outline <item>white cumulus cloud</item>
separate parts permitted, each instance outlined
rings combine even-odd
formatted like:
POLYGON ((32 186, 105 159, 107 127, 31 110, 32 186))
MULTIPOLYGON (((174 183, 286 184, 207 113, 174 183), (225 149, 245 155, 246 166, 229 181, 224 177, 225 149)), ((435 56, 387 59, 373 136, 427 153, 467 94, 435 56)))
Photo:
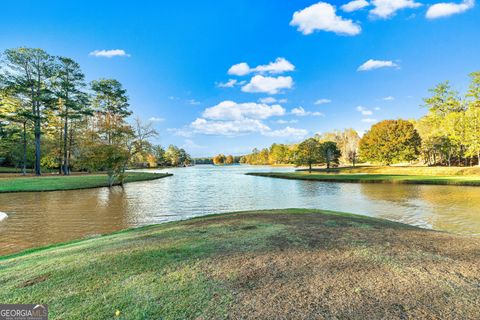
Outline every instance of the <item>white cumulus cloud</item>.
POLYGON ((291 26, 296 26, 298 31, 302 32, 305 36, 318 30, 321 31, 333 32, 337 34, 351 36, 358 35, 361 31, 361 26, 349 19, 345 19, 336 14, 336 8, 330 4, 325 2, 319 2, 301 10, 295 12, 290 23, 291 26))
POLYGON ((420 7, 423 4, 413 1, 415 0, 372 0, 372 5, 375 7, 369 12, 374 16, 385 19, 389 18, 395 15, 397 11, 404 9, 411 9, 420 7))
POLYGON ((295 115, 296 116, 310 116, 308 115, 315 116, 323 116, 324 114, 320 112, 315 112, 307 111, 302 107, 296 107, 291 110, 291 114, 295 115))
POLYGON ((227 73, 231 75, 244 76, 251 72, 249 71, 251 70, 248 64, 244 62, 233 65, 233 66, 230 67, 227 73))
POLYGON ((290 62, 282 57, 278 57, 276 60, 265 65, 259 65, 255 68, 251 68, 246 62, 239 63, 232 66, 228 69, 228 74, 232 75, 243 76, 252 73, 256 73, 263 74, 267 73, 272 74, 278 74, 286 72, 295 71, 295 66, 290 62))
POLYGON ((426 14, 426 18, 431 19, 446 17, 456 14, 459 14, 473 8, 475 4, 475 0, 465 0, 461 3, 457 3, 447 2, 434 4, 428 8, 426 14))
POLYGON ((381 68, 399 68, 398 64, 394 63, 393 61, 387 60, 378 60, 370 59, 364 63, 360 66, 358 67, 357 71, 368 71, 381 68))
POLYGON ((130 57, 130 54, 128 54, 122 49, 114 49, 112 50, 95 50, 89 53, 90 56, 100 57, 104 57, 111 58, 117 56, 126 57, 130 57))
POLYGON ((353 0, 341 6, 341 9, 346 12, 353 12, 361 9, 370 5, 369 4, 366 0, 353 0))
POLYGON ((263 73, 278 74, 286 72, 290 72, 295 70, 295 66, 287 60, 285 58, 279 57, 273 62, 271 62, 266 65, 260 65, 256 67, 252 70, 252 72, 263 73))
POLYGON ((205 110, 202 115, 205 118, 215 120, 241 120, 246 118, 255 119, 265 119, 274 116, 281 116, 285 114, 285 109, 278 104, 274 105, 260 104, 252 102, 248 103, 236 103, 236 102, 227 100, 205 110))
POLYGON ((289 89, 293 87, 293 81, 292 77, 288 76, 269 77, 269 76, 256 75, 251 78, 250 82, 243 86, 241 90, 244 92, 248 92, 252 93, 255 92, 259 92, 271 94, 275 94, 279 93, 281 89, 289 89))
POLYGON ((257 132, 262 132, 272 130, 264 124, 259 120, 253 119, 245 119, 229 121, 225 121, 209 120, 201 118, 198 118, 189 125, 195 131, 193 132, 208 135, 217 135, 234 136, 252 133, 257 132))

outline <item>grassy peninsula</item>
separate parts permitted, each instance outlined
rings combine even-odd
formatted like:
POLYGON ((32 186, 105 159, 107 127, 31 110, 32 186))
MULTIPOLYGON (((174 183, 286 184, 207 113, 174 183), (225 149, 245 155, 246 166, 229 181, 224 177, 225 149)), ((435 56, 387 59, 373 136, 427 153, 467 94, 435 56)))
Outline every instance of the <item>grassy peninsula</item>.
POLYGON ((370 183, 391 183, 414 184, 449 185, 480 186, 480 168, 476 167, 472 168, 458 168, 430 167, 406 167, 394 166, 390 167, 372 166, 364 166, 360 167, 353 167, 326 169, 314 169, 311 173, 307 170, 298 170, 294 172, 257 172, 247 173, 248 175, 265 177, 289 179, 331 182, 370 183))
POLYGON ((51 319, 144 319, 149 318, 168 319, 339 318, 357 319, 404 318, 470 318, 479 315, 480 239, 427 230, 379 219, 335 212, 304 209, 287 209, 215 215, 135 229, 99 237, 27 252, 0 258, 0 300, 4 303, 19 303, 30 301, 49 304, 51 319))
MULTIPOLYGON (((33 192, 50 191, 69 190, 95 188, 108 186, 107 176, 104 174, 76 174, 78 175, 62 176, 54 176, 50 175, 39 177, 8 176, 3 178, 0 175, 0 193, 13 192, 33 192)), ((161 173, 135 172, 130 172, 126 174, 125 183, 152 180, 170 176, 173 174, 161 173)))

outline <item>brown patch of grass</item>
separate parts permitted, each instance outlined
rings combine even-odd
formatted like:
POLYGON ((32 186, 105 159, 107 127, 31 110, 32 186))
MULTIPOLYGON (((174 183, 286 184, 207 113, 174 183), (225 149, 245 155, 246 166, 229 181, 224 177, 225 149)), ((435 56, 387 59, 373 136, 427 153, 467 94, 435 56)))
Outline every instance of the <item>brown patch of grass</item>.
MULTIPOLYGON (((237 319, 434 319, 456 318, 461 319, 477 319, 480 315, 480 244, 479 238, 454 236, 450 234, 400 226, 376 221, 356 221, 370 227, 359 228, 352 223, 355 219, 338 216, 327 216, 315 214, 289 215, 266 215, 254 215, 257 221, 281 223, 288 226, 290 232, 270 237, 270 249, 266 252, 228 255, 212 260, 207 268, 212 277, 226 283, 230 290, 234 292, 235 301, 232 305, 231 316, 237 319)), ((233 217, 229 222, 242 222, 243 215, 233 217)))
POLYGON ((17 287, 20 288, 29 287, 42 282, 46 281, 49 277, 50 276, 49 274, 45 274, 45 275, 35 277, 26 281, 25 281, 17 287))

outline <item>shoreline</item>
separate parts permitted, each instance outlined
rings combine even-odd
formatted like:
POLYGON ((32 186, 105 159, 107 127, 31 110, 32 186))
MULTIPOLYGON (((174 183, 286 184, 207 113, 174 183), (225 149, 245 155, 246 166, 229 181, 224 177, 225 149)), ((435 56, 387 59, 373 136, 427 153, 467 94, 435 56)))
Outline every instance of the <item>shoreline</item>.
POLYGON ((275 178, 281 179, 310 181, 344 183, 378 183, 401 184, 434 185, 472 186, 480 186, 480 176, 421 176, 401 174, 382 174, 360 173, 351 174, 335 173, 320 173, 313 171, 310 173, 307 171, 297 171, 295 172, 252 172, 246 173, 246 175, 253 176, 275 178))

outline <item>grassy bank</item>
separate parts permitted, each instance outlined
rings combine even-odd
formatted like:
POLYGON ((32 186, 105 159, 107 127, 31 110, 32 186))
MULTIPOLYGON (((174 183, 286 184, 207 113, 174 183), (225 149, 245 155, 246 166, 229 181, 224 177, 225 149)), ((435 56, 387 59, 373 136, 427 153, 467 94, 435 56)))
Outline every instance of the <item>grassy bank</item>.
MULTIPOLYGON (((433 176, 461 176, 476 175, 480 176, 480 167, 477 166, 473 167, 443 167, 437 166, 433 167, 421 166, 373 166, 361 165, 363 166, 349 167, 343 167, 327 169, 315 169, 312 171, 323 173, 332 173, 355 174, 359 173, 378 174, 408 175, 433 176)), ((300 171, 306 171, 306 169, 301 169, 300 171)))
POLYGON ((445 185, 480 186, 480 175, 476 176, 444 176, 422 175, 392 174, 357 173, 352 174, 342 173, 337 174, 333 173, 321 172, 315 171, 311 173, 307 171, 299 171, 295 172, 263 172, 247 173, 247 175, 266 177, 287 179, 332 182, 365 183, 391 183, 414 184, 445 185))
MULTIPOLYGON (((93 174, 91 175, 54 176, 28 177, 12 177, 0 178, 0 193, 11 192, 21 192, 69 190, 103 187, 108 186, 107 176, 104 174, 93 174)), ((138 172, 128 172, 124 182, 146 181, 163 178, 172 175, 170 174, 138 172)))
POLYGON ((425 230, 377 219, 318 210, 290 209, 238 213, 212 216, 142 228, 8 257, 0 258, 0 300, 4 303, 24 303, 28 301, 48 303, 51 319, 112 319, 118 310, 120 319, 177 319, 320 318, 375 319, 386 318, 474 318, 479 315, 480 241, 479 237, 466 237, 425 230))

